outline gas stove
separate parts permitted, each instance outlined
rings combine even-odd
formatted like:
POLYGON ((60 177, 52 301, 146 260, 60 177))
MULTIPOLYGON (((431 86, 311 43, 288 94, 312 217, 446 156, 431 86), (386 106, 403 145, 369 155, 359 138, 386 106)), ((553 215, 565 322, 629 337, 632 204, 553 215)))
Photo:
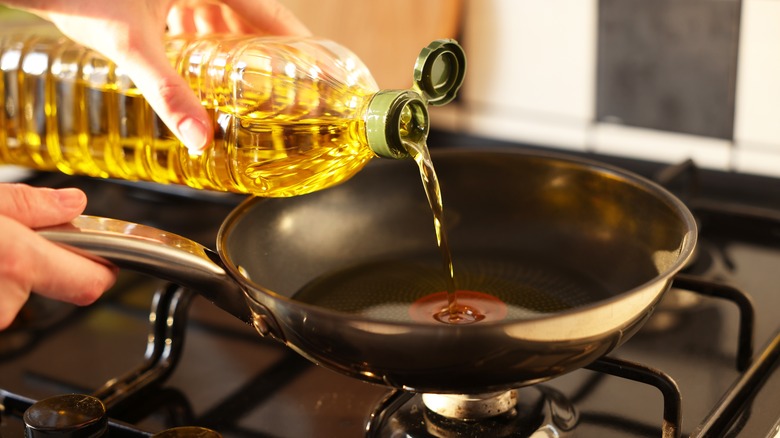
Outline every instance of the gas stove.
MULTIPOLYGON (((280 343, 260 337, 254 329, 217 308, 188 289, 134 272, 122 272, 116 286, 90 307, 77 307, 33 296, 10 328, 0 335, 0 438, 24 437, 26 420, 32 437, 37 428, 73 420, 82 431, 62 431, 62 436, 97 436, 95 430, 107 429, 109 437, 190 436, 254 437, 574 437, 779 436, 780 414, 775 403, 780 390, 780 293, 780 180, 702 170, 690 161, 672 166, 601 156, 589 156, 652 178, 669 188, 687 204, 699 221, 700 235, 696 258, 678 277, 646 325, 622 347, 589 366, 544 383, 497 395, 455 400, 455 409, 489 410, 498 406, 502 414, 467 421, 450 418, 448 400, 424 401, 422 396, 358 381, 314 365, 280 343)), ((25 182, 49 187, 78 186, 89 194, 88 214, 138 222, 176 233, 213 247, 221 222, 243 197, 51 174, 34 174, 25 182)), ((430 147, 524 147, 469 137, 432 133, 430 147)))

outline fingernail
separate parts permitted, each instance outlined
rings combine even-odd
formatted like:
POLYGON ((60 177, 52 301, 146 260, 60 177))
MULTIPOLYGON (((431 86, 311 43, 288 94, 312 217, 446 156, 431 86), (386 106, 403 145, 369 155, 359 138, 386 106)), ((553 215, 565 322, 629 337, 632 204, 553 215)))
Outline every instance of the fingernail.
POLYGON ((86 195, 81 190, 74 188, 66 188, 62 189, 51 190, 51 194, 61 207, 70 209, 83 207, 86 203, 86 195))
POLYGON ((183 120, 178 124, 179 137, 191 153, 202 153, 202 151, 206 146, 208 136, 208 132, 206 126, 198 120, 190 117, 183 120))

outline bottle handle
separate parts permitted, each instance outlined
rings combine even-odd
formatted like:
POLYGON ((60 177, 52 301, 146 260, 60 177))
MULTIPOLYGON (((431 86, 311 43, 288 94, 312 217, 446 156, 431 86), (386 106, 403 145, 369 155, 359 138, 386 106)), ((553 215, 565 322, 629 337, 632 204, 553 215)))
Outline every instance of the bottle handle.
POLYGON ((252 317, 243 291, 235 280, 227 273, 221 260, 215 252, 192 240, 145 225, 108 218, 81 215, 69 223, 37 230, 41 236, 70 250, 102 263, 111 264, 175 283, 193 290, 232 315, 247 323, 252 324, 252 317))

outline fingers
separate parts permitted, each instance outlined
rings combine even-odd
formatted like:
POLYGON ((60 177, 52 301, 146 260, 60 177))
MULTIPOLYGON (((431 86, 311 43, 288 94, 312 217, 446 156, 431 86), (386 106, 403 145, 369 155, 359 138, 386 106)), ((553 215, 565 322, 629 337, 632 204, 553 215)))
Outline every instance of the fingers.
POLYGON ((223 0, 223 3, 230 7, 232 10, 257 29, 269 34, 282 35, 311 35, 310 31, 293 13, 277 0, 223 0))
POLYGON ((0 216, 0 330, 8 327, 33 291, 47 297, 80 305, 90 304, 115 283, 116 273, 114 269, 87 259, 48 241, 24 225, 8 217, 0 216))
POLYGON ((220 18, 227 28, 229 33, 238 34, 267 34, 267 33, 249 23, 239 14, 223 4, 220 18))
POLYGON ((124 67, 130 77, 159 117, 189 150, 194 152, 201 151, 213 141, 213 133, 211 122, 205 109, 187 83, 171 65, 160 43, 161 36, 156 36, 139 29, 133 29, 129 37, 129 50, 123 53, 105 54, 124 67))
POLYGON ((193 16, 194 12, 192 8, 184 6, 186 5, 178 3, 172 6, 168 14, 167 21, 168 32, 173 35, 186 34, 193 34, 198 32, 195 26, 193 16))
POLYGON ((228 25, 224 18, 226 12, 223 12, 223 6, 218 4, 209 3, 195 9, 193 15, 193 19, 196 27, 200 33, 204 34, 223 33, 227 33, 232 31, 228 25))
MULTIPOLYGON (((138 88, 161 119, 192 153, 198 153, 213 141, 213 129, 207 114, 184 80, 177 74, 160 48, 159 41, 147 32, 142 33, 134 32, 130 39, 133 50, 123 60, 118 53, 116 61, 125 67, 138 88)), ((176 33, 188 32, 209 33, 229 32, 244 33, 256 29, 270 34, 291 35, 306 35, 310 32, 288 9, 275 0, 230 0, 222 4, 211 2, 180 2, 171 6, 167 20, 169 31, 176 33)))
POLYGON ((22 224, 33 228, 49 226, 68 222, 83 212, 87 204, 86 195, 80 190, 73 188, 61 189, 35 188, 22 184, 0 184, 0 215, 10 217, 22 224))
POLYGON ((219 2, 194 0, 190 1, 181 0, 172 5, 167 19, 168 31, 172 34, 182 34, 187 33, 198 34, 221 33, 245 34, 247 33, 289 35, 307 35, 311 33, 297 17, 276 0, 219 2))
MULTIPOLYGON (((161 119, 192 153, 198 153, 213 141, 213 129, 205 111, 181 78, 169 65, 164 53, 158 53, 159 43, 146 32, 130 38, 135 48, 125 63, 132 79, 161 119)), ((269 34, 290 35, 309 35, 309 31, 295 15, 276 0, 231 0, 220 3, 196 1, 175 3, 171 6, 167 18, 169 33, 247 33, 254 30, 269 34)), ((116 60, 122 65, 121 59, 116 60)))

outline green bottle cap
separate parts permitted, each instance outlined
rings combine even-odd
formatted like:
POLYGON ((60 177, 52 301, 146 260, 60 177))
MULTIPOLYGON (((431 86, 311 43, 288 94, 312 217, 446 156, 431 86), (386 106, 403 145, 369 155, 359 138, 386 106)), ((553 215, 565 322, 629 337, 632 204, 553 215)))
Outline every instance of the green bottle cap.
POLYGON ((454 99, 463 82, 466 70, 466 59, 464 50, 457 41, 450 39, 435 40, 422 50, 415 65, 414 78, 416 88, 429 104, 437 106, 446 104, 454 99))
POLYGON ((415 65, 414 75, 415 85, 413 90, 382 90, 375 94, 369 103, 365 118, 367 143, 378 156, 386 158, 404 158, 409 156, 406 145, 410 143, 419 145, 425 142, 429 129, 429 119, 427 104, 436 105, 443 105, 454 99, 463 81, 466 68, 465 52, 455 40, 447 39, 434 41, 422 50, 415 65))
POLYGON ((429 128, 429 118, 426 105, 418 93, 410 90, 382 90, 375 94, 369 103, 365 118, 367 142, 370 148, 380 157, 397 159, 406 158, 409 154, 404 144, 406 142, 419 143, 425 141, 429 128))

